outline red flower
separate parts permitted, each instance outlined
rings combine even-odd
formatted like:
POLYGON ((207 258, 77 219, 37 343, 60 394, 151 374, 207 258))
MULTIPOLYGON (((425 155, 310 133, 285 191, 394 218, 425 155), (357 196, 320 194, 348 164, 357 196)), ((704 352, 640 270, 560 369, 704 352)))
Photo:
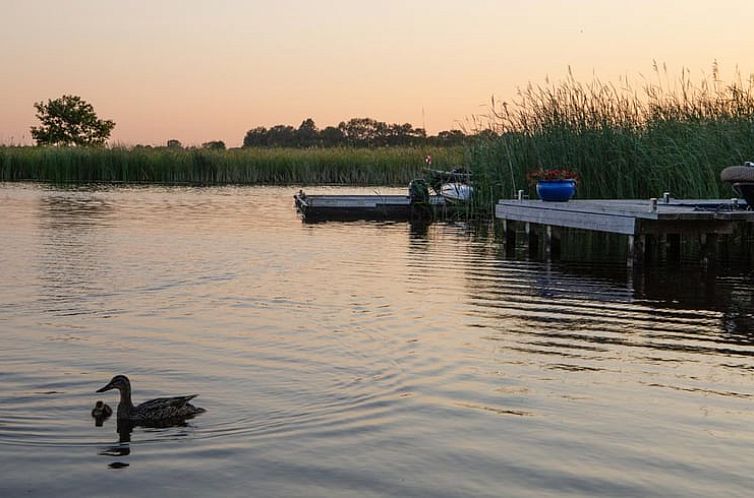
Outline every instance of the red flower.
POLYGON ((578 173, 567 169, 539 169, 528 173, 527 177, 530 183, 534 185, 539 181, 556 180, 574 180, 577 184, 580 180, 578 173))

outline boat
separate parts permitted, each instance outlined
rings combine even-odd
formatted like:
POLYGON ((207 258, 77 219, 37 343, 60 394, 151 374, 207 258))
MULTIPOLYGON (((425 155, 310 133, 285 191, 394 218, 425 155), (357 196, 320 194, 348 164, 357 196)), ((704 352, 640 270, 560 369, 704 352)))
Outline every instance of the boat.
POLYGON ((440 195, 431 195, 424 199, 417 199, 410 195, 316 195, 306 194, 302 189, 294 195, 295 208, 305 222, 312 222, 332 220, 400 220, 429 219, 443 216, 454 210, 448 201, 440 195))
POLYGON ((473 188, 470 184, 470 173, 461 167, 450 171, 424 169, 424 178, 417 178, 410 182, 407 195, 310 195, 301 190, 294 195, 295 207, 304 221, 347 220, 369 219, 384 220, 426 220, 463 214, 468 215, 468 202, 473 194, 473 188))
POLYGON ((448 202, 457 203, 464 203, 470 201, 473 194, 473 186, 463 183, 459 183, 446 183, 441 185, 440 195, 445 198, 448 202))
POLYGON ((427 183, 437 194, 445 198, 448 202, 457 203, 462 203, 469 202, 473 195, 474 190, 471 184, 471 173, 464 168, 455 168, 449 171, 429 169, 424 170, 427 183))

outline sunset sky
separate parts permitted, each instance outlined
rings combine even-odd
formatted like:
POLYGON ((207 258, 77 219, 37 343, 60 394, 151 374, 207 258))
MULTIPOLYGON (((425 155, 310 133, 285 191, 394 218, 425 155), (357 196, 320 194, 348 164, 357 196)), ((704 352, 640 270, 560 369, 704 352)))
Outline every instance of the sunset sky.
POLYGON ((33 102, 75 93, 94 105, 99 116, 117 122, 110 143, 163 144, 172 137, 190 145, 218 139, 237 147, 249 128, 282 124, 297 126, 309 116, 322 128, 356 116, 426 127, 430 133, 452 128, 487 112, 491 96, 503 101, 513 97, 518 86, 565 78, 570 65, 577 79, 651 76, 653 60, 667 64, 671 73, 685 67, 698 77, 709 72, 716 59, 725 78, 738 67, 746 78, 754 69, 754 3, 749 0, 632 1, 586 0, 563 1, 353 0, 151 0, 0 0, 0 143, 32 144, 28 127, 35 124, 33 102))

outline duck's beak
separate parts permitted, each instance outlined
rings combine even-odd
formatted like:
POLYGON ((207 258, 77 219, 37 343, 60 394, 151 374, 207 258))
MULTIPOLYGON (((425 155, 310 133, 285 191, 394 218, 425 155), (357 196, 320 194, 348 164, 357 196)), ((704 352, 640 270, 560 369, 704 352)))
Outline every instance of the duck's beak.
POLYGON ((105 386, 97 390, 96 392, 99 393, 107 391, 113 389, 114 387, 112 381, 105 386))

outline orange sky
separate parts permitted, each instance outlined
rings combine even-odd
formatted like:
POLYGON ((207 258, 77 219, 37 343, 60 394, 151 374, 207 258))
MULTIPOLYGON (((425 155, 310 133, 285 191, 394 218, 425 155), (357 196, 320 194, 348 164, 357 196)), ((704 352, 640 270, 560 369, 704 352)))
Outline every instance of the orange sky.
POLYGON ((540 1, 442 0, 266 0, 152 0, 1 0, 0 17, 0 143, 30 143, 29 126, 36 124, 33 102, 75 93, 94 105, 99 116, 117 122, 111 142, 161 144, 172 137, 190 145, 220 139, 232 147, 240 144, 248 128, 281 124, 297 125, 309 116, 322 128, 353 117, 369 117, 388 122, 409 122, 435 132, 456 127, 474 115, 486 113, 491 95, 500 100, 511 99, 517 86, 564 78, 570 65, 577 79, 589 81, 594 73, 604 80, 616 80, 619 75, 650 75, 653 60, 667 63, 671 71, 689 68, 694 75, 709 73, 714 59, 728 75, 738 66, 747 77, 754 69, 754 2, 733 0, 646 1, 618 2, 607 0, 540 1))

